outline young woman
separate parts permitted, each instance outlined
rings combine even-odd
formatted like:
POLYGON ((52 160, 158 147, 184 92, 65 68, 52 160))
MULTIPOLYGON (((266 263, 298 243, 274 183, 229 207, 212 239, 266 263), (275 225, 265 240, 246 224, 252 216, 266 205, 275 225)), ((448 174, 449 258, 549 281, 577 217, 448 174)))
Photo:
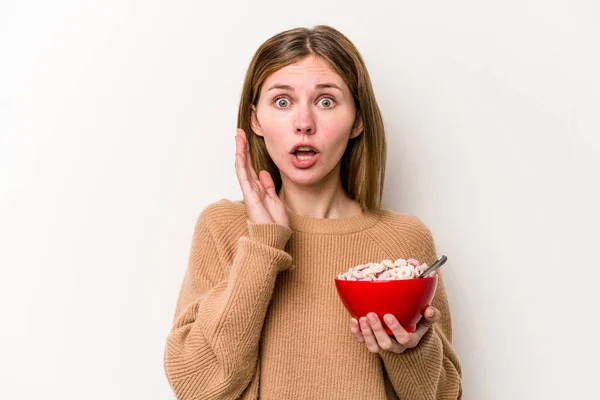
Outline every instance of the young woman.
POLYGON ((333 278, 355 265, 387 259, 414 258, 430 264, 437 258, 431 231, 415 216, 395 213, 381 206, 385 169, 386 147, 383 123, 364 62, 354 45, 341 33, 325 25, 309 29, 301 28, 285 31, 267 40, 257 51, 248 69, 239 108, 235 166, 244 201, 221 200, 208 206, 197 219, 188 268, 180 292, 173 325, 165 349, 165 372, 178 399, 457 399, 461 394, 461 367, 452 346, 450 311, 441 275, 434 300, 414 333, 407 333, 391 315, 385 316, 394 335, 388 335, 374 312, 359 321, 350 318, 337 295, 333 278))

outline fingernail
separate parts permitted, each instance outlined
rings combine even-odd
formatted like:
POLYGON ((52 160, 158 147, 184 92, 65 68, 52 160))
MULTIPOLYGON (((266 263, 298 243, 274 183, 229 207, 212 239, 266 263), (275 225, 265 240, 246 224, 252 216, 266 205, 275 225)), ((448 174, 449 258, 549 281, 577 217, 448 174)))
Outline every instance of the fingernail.
POLYGON ((390 315, 386 315, 385 314, 384 319, 387 324, 391 324, 393 321, 392 317, 390 315))
POLYGON ((430 309, 430 310, 427 311, 427 316, 428 318, 432 318, 434 315, 434 311, 430 309))
POLYGON ((369 316, 368 317, 369 321, 374 322, 376 322, 376 319, 375 314, 371 313, 367 315, 369 316))

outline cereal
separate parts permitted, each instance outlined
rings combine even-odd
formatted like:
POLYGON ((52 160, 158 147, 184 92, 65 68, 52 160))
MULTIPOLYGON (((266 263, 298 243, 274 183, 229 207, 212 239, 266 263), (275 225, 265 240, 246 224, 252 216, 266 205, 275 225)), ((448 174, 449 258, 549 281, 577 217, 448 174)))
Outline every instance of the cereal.
MULTIPOLYGON (((384 260, 379 263, 371 263, 361 264, 351 268, 342 274, 338 274, 337 279, 341 280, 364 281, 406 280, 415 278, 429 267, 426 263, 421 264, 417 259, 410 258, 408 259, 398 259, 392 262, 391 260, 384 260)), ((430 276, 436 273, 434 271, 430 276)))
POLYGON ((420 274, 428 268, 427 264, 422 264, 416 267, 415 266, 415 271, 418 276, 420 274))
POLYGON ((415 270, 413 264, 408 264, 410 265, 399 267, 400 268, 395 268, 394 271, 396 271, 397 279, 411 279, 415 277, 415 270))
POLYGON ((420 262, 418 260, 414 259, 411 258, 411 259, 406 260, 407 264, 414 265, 412 266, 416 267, 420 266, 420 262))
POLYGON ((405 266, 407 265, 407 261, 404 259, 396 259, 398 260, 394 261, 394 265, 398 267, 405 266))

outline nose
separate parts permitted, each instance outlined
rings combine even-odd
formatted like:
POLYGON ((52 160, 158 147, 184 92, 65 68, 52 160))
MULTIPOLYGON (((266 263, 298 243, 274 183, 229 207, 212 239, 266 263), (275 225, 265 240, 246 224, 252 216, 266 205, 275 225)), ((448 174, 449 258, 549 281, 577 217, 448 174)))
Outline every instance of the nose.
POLYGON ((311 110, 309 106, 305 106, 303 107, 299 106, 298 109, 299 110, 295 121, 295 132, 298 134, 313 134, 315 130, 315 122, 312 115, 311 110))

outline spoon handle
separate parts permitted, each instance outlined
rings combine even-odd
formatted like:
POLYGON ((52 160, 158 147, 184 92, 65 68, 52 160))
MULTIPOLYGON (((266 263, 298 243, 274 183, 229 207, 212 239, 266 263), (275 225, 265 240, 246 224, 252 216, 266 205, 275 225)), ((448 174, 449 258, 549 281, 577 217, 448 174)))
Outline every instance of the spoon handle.
POLYGON ((421 278, 425 277, 442 266, 447 260, 447 256, 443 255, 430 266, 420 274, 417 278, 421 278))

